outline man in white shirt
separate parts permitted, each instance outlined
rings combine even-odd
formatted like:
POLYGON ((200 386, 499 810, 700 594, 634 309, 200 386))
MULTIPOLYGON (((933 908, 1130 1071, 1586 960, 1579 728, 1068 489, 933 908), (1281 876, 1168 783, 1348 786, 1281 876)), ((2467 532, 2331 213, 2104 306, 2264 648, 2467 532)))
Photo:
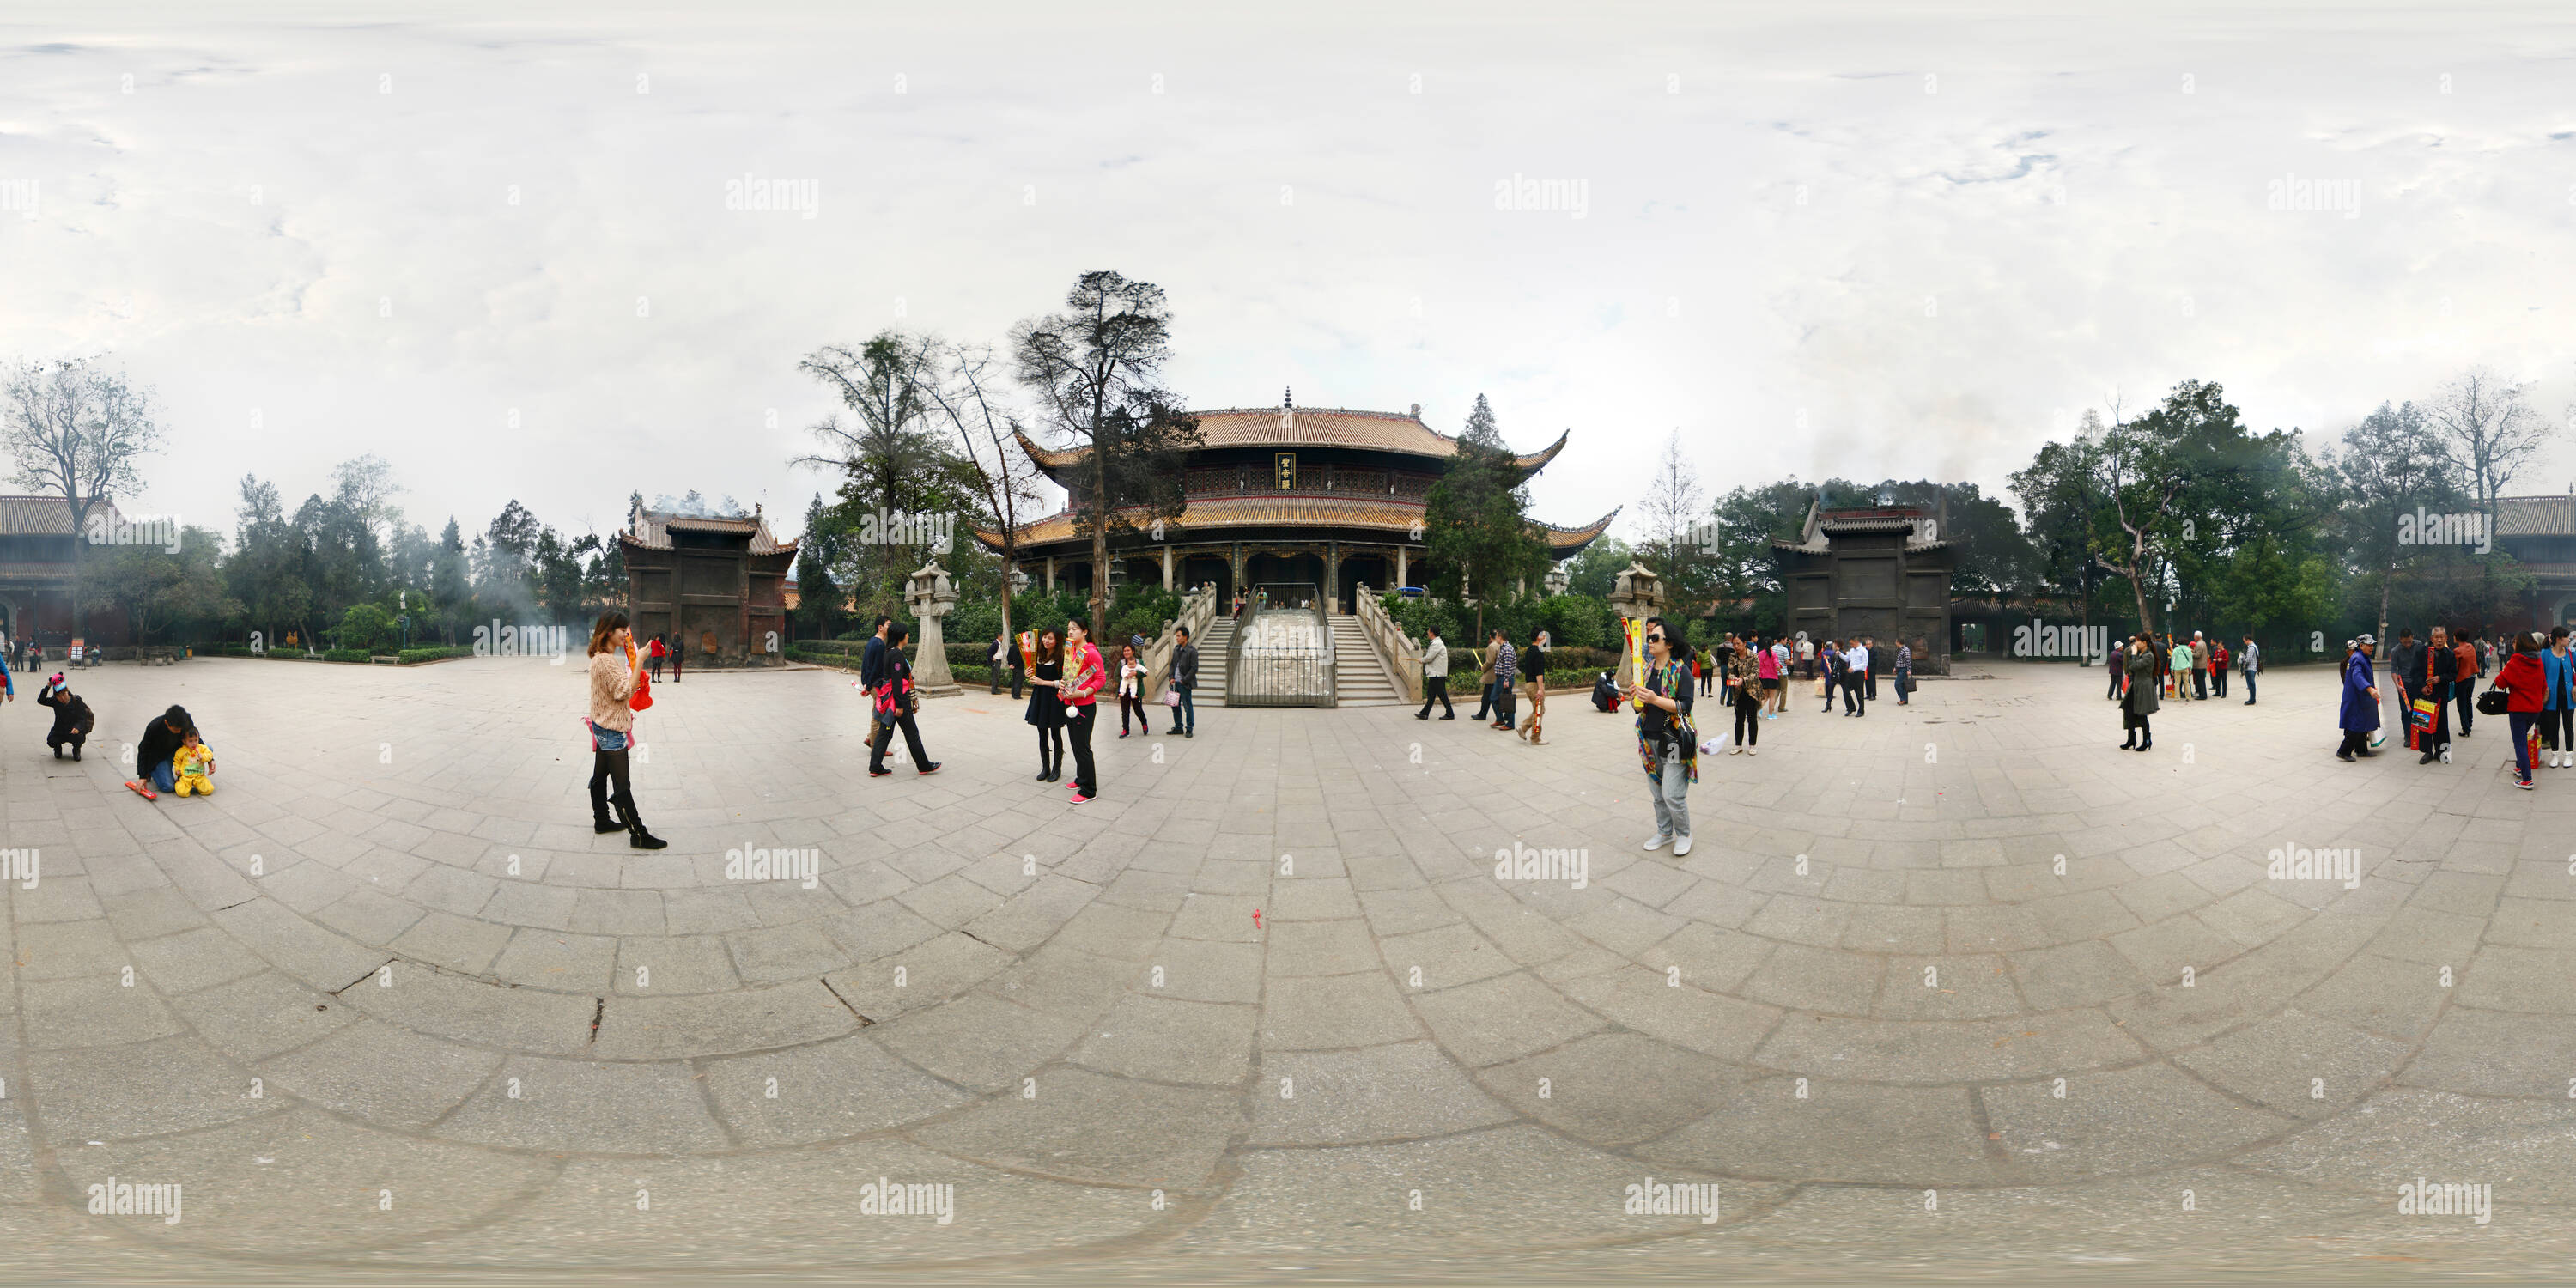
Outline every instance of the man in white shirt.
POLYGON ((1447 692, 1448 649, 1436 626, 1426 630, 1427 643, 1423 653, 1423 668, 1425 699, 1416 719, 1428 720, 1432 703, 1436 700, 1444 709, 1443 720, 1454 720, 1454 711, 1447 692))
POLYGON ((1868 651, 1858 637, 1853 637, 1844 656, 1849 669, 1843 688, 1847 716, 1866 716, 1866 690, 1869 659, 1868 651))

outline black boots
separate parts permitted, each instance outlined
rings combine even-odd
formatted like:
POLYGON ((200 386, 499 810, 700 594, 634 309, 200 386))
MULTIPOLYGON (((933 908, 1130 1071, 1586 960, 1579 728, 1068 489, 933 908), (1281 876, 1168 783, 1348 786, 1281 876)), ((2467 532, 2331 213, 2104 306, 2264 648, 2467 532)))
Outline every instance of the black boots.
POLYGON ((629 806, 621 807, 630 836, 630 848, 644 850, 660 850, 668 847, 668 842, 654 836, 647 831, 638 814, 629 806))
POLYGON ((2136 734, 2132 729, 2119 749, 2128 750, 2135 750, 2137 741, 2136 734))

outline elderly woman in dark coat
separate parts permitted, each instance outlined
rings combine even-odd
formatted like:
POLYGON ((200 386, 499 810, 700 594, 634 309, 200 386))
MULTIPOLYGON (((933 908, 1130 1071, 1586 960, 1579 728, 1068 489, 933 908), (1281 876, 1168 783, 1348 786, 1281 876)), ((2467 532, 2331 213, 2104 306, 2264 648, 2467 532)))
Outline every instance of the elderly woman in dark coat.
POLYGON ((2127 691, 2122 701, 2125 728, 2129 735, 2122 748, 2144 752, 2152 747, 2151 717, 2159 708, 2158 654, 2146 635, 2141 634, 2132 641, 2122 663, 2128 682, 2127 691))
POLYGON ((2343 692, 2340 724, 2345 736, 2336 756, 2347 763, 2355 763, 2358 755, 2367 756, 2370 735, 2381 726, 2380 700, 2371 654, 2376 642, 2372 637, 2365 635, 2350 644, 2343 668, 2343 692))

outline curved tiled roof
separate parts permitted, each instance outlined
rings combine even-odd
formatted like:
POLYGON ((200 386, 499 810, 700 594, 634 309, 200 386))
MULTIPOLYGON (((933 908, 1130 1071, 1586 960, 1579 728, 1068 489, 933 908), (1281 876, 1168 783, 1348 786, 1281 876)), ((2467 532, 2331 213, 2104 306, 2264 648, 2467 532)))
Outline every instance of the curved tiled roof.
MULTIPOLYGON (((1279 527, 1354 528, 1406 535, 1416 541, 1425 511, 1421 504, 1327 495, 1305 496, 1291 494, 1207 499, 1191 503, 1181 517, 1170 522, 1166 531, 1176 534, 1198 534, 1212 529, 1279 527)), ((1620 511, 1616 509, 1590 524, 1577 527, 1537 524, 1554 554, 1564 556, 1579 550, 1603 534, 1620 511)), ((1017 544, 1021 549, 1077 539, 1074 514, 1062 512, 1032 523, 1022 530, 1017 544)), ((977 530, 975 539, 997 553, 1001 547, 999 533, 977 530)))
POLYGON ((779 542, 770 531, 762 515, 726 517, 667 514, 638 509, 631 517, 632 531, 617 533, 620 542, 642 549, 670 549, 672 545, 669 535, 671 531, 716 533, 749 536, 751 554, 770 554, 795 551, 796 542, 779 542))
POLYGON ((2497 498, 2497 536, 2576 536, 2576 496, 2537 495, 2497 498))
MULTIPOLYGON (((1195 411, 1204 448, 1258 447, 1262 448, 1337 447, 1382 451, 1442 460, 1456 456, 1458 439, 1431 430, 1412 413, 1388 413, 1332 408, 1269 408, 1195 411)), ((1018 435, 1023 450, 1047 473, 1076 464, 1087 454, 1080 448, 1058 450, 1045 448, 1022 432, 1018 435)), ((1562 450, 1571 434, 1569 430, 1539 452, 1516 456, 1516 462, 1525 474, 1543 468, 1562 450)))
MULTIPOLYGON (((38 495, 0 495, 0 535, 76 535, 68 506, 62 497, 38 495)), ((112 501, 102 499, 92 508, 91 515, 117 519, 122 516, 112 501)))

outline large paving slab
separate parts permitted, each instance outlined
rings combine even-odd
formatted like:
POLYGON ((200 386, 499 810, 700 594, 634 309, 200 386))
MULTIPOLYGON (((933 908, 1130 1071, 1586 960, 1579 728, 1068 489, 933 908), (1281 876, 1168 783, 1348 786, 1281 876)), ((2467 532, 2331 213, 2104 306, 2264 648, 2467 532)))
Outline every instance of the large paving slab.
POLYGON ((635 792, 669 850, 647 856, 587 829, 578 669, 488 658, 408 669, 209 659, 80 677, 108 736, 182 701, 224 754, 214 797, 142 802, 109 756, 54 762, 21 711, 0 712, 7 845, 38 850, 43 879, 0 888, 10 975, 0 1027, 0 1234, 42 1266, 188 1278, 558 1267, 837 1273, 869 1268, 1260 1277, 1273 1264, 1678 1276, 1726 1262, 1782 1270, 1839 1227, 1842 1265, 2005 1266, 2044 1254, 2244 1269, 2303 1267, 2303 1247, 2481 1265, 2571 1249, 2576 771, 2512 791, 2499 739, 2470 739, 2453 765, 2333 761, 2332 675, 2291 667, 2265 677, 2263 702, 2169 706, 2152 754, 2125 753, 2093 670, 2000 665, 1849 720, 1794 700, 1750 755, 1704 759, 1690 856, 1639 848, 1652 827, 1627 721, 1562 699, 1540 747, 1469 722, 1417 723, 1406 708, 1200 712, 1198 737, 1101 738, 1102 798, 1080 807, 1038 781, 1018 705, 977 691, 930 703, 922 724, 941 773, 862 777, 864 708, 838 672, 699 675, 663 688, 639 728, 635 792), (2491 1183, 2490 1224, 2399 1216, 2396 1185, 2491 1183), (184 1222, 87 1214, 91 1183, 184 1184, 184 1222), (1629 1186, 1716 1186, 1722 1215, 1627 1208, 1629 1186), (2274 850, 2350 852, 2343 880, 2271 875, 2274 850), (952 1196, 951 1220, 880 1212, 878 1182, 952 1196), (815 881, 735 879, 755 850, 810 860, 815 881))

